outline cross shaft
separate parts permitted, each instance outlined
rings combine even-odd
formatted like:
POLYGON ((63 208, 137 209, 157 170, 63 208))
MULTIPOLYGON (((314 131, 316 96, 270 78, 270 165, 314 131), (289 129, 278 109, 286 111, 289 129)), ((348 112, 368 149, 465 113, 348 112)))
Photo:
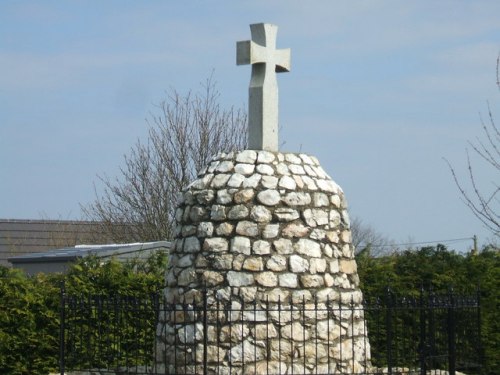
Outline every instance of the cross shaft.
POLYGON ((257 150, 278 151, 278 87, 275 73, 286 72, 290 71, 290 49, 276 49, 277 25, 260 23, 250 25, 252 40, 237 42, 237 65, 252 64, 252 71, 249 89, 248 134, 248 148, 257 150))

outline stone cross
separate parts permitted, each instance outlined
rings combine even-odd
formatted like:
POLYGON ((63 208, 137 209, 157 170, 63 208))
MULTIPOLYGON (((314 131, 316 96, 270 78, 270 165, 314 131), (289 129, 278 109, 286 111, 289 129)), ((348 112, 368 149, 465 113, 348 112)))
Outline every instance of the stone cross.
POLYGON ((237 42, 237 65, 252 64, 252 72, 249 90, 248 137, 248 148, 256 150, 278 151, 278 87, 275 73, 286 72, 290 71, 290 49, 276 49, 277 25, 260 23, 250 25, 252 40, 237 42))

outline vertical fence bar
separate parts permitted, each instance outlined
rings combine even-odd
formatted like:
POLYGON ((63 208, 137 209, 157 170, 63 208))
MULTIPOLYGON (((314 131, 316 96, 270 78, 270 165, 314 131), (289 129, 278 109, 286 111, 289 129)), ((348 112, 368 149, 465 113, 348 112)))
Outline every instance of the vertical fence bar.
POLYGON ((59 361, 60 375, 64 375, 65 369, 65 285, 63 280, 60 287, 60 331, 59 336, 60 344, 59 361))
POLYGON ((425 312, 426 312, 424 304, 424 288, 422 284, 420 291, 419 297, 420 321, 420 334, 419 353, 420 371, 420 375, 426 375, 427 370, 426 367, 426 344, 427 346, 426 339, 426 316, 425 312))
POLYGON ((393 309, 391 295, 391 291, 389 287, 387 287, 386 292, 386 323, 387 335, 386 339, 387 361, 387 370, 389 375, 392 375, 392 365, 393 367, 392 358, 392 343, 393 339, 392 328, 393 330, 392 323, 392 317, 393 309))
POLYGON ((455 309, 455 300, 453 292, 451 288, 449 296, 450 299, 448 309, 448 345, 449 367, 449 375, 455 375, 456 369, 456 334, 455 309))
MULTIPOLYGON (((207 310, 208 306, 207 301, 207 290, 205 286, 203 293, 203 375, 207 375, 208 371, 208 365, 207 367, 208 357, 208 327, 207 310)), ((196 338, 196 325, 194 328, 194 333, 196 338)), ((196 339, 195 342, 196 344, 196 339)))

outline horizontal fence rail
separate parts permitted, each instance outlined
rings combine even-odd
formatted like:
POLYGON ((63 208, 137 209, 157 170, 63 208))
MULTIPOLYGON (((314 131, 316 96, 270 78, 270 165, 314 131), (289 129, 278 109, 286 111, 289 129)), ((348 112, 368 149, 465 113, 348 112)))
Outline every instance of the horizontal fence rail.
POLYGON ((354 308, 352 301, 304 301, 297 303, 220 303, 206 303, 211 297, 203 293, 201 301, 194 303, 177 302, 168 304, 161 295, 155 294, 141 298, 125 296, 70 296, 61 290, 61 305, 60 374, 78 371, 89 374, 349 374, 429 374, 454 374, 464 370, 468 374, 479 374, 481 369, 480 304, 478 295, 438 294, 421 291, 418 296, 400 297, 390 291, 381 298, 365 299, 361 308, 354 308), (360 367, 354 363, 360 352, 371 352, 371 359, 364 357, 360 367), (255 342, 232 340, 246 336, 249 331, 259 339, 255 342), (178 329, 173 332, 165 325, 167 321, 178 329), (340 356, 343 360, 334 362, 331 358, 340 356), (361 341, 355 338, 368 336, 361 341))

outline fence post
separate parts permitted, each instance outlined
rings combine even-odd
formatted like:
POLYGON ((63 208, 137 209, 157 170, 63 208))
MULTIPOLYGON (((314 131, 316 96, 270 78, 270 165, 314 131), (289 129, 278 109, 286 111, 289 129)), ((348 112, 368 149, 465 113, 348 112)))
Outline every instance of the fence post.
POLYGON ((448 309, 448 344, 449 366, 449 375, 455 375, 456 369, 456 334, 455 309, 455 300, 453 292, 453 288, 451 288, 449 295, 450 299, 448 309))
POLYGON ((203 348, 203 375, 207 375, 208 371, 207 360, 208 360, 207 355, 208 337, 208 330, 207 309, 207 289, 205 286, 203 293, 203 348))
POLYGON ((63 280, 60 286, 60 308, 59 315, 60 321, 59 344, 60 348, 59 357, 59 363, 60 375, 64 375, 65 371, 65 285, 63 280))
POLYGON ((386 341, 387 359, 388 375, 392 375, 392 343, 393 339, 392 334, 392 316, 393 302, 391 296, 391 292, 390 287, 386 287, 386 320, 387 334, 386 341))
POLYGON ((422 284, 420 291, 419 297, 420 319, 420 338, 419 349, 420 375, 426 375, 427 371, 426 364, 426 349, 427 345, 426 338, 426 318, 424 300, 424 287, 422 284))

